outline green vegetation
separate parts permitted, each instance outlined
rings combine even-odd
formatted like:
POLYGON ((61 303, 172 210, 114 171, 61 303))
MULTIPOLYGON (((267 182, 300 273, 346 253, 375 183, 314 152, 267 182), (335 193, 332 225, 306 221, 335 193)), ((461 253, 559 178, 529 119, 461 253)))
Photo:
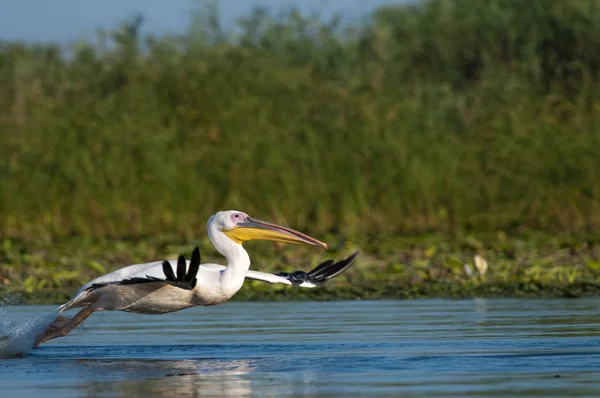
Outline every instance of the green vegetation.
MULTIPOLYGON (((549 265, 540 260, 557 254, 534 243, 515 259, 492 250, 491 282, 457 276, 463 262, 473 260, 451 243, 463 236, 504 232, 509 242, 537 230, 547 237, 600 230, 600 0, 434 0, 411 5, 381 8, 362 24, 345 24, 337 18, 322 23, 293 11, 277 17, 258 10, 240 23, 240 33, 231 37, 219 27, 213 8, 199 8, 186 35, 167 37, 141 37, 139 20, 133 20, 91 42, 78 43, 66 54, 56 45, 0 43, 0 238, 5 240, 0 256, 0 282, 14 289, 35 292, 62 288, 68 291, 109 268, 177 253, 176 248, 188 248, 205 235, 206 218, 217 210, 234 208, 320 236, 362 242, 362 263, 376 271, 351 274, 366 290, 335 285, 339 295, 370 297, 405 294, 413 296, 439 292, 487 292, 490 282, 507 295, 545 281, 560 284, 595 280, 593 252, 584 263, 569 255, 549 265), (440 243, 442 260, 414 258, 400 261, 395 256, 404 249, 381 256, 380 235, 397 244, 413 234, 431 234, 440 243), (158 236, 173 236, 166 243, 158 236)), ((262 259, 271 265, 282 259, 273 254, 262 259)), ((243 297, 255 298, 247 288, 243 297)), ((320 259, 310 251, 313 264, 320 259)))
MULTIPOLYGON (((285 300, 308 299, 315 300, 443 297, 457 298, 507 296, 527 297, 542 296, 575 297, 600 294, 600 235, 576 236, 557 236, 535 233, 509 237, 502 233, 486 233, 449 238, 444 235, 437 235, 393 237, 388 236, 374 237, 370 240, 354 241, 332 236, 326 240, 331 243, 331 253, 316 248, 292 245, 283 247, 263 242, 250 242, 246 245, 252 256, 254 269, 269 272, 278 271, 307 270, 328 258, 340 259, 359 249, 361 253, 356 264, 345 273, 323 286, 313 289, 299 288, 248 281, 233 300, 285 300), (482 256, 489 265, 483 275, 475 266, 474 259, 476 255, 482 256), (465 263, 471 272, 465 270, 465 263)), ((69 238, 51 244, 44 242, 5 240, 0 249, 0 259, 5 265, 0 267, 0 282, 7 287, 0 294, 21 292, 23 301, 32 303, 41 302, 63 303, 84 283, 102 274, 125 265, 176 257, 180 252, 189 257, 193 244, 181 244, 177 237, 162 237, 153 239, 132 241, 116 240, 91 241, 69 238)), ((199 241, 203 261, 223 262, 207 238, 199 241)))

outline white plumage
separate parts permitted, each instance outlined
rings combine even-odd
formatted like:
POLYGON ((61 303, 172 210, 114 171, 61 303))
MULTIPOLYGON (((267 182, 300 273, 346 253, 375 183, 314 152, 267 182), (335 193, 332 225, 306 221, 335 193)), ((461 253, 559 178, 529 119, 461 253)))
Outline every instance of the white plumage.
POLYGON ((272 283, 280 283, 305 287, 315 287, 338 275, 350 266, 358 253, 336 263, 332 259, 324 262, 310 272, 297 271, 290 273, 273 274, 249 270, 251 264, 249 255, 241 244, 248 240, 264 240, 315 245, 327 248, 327 244, 294 230, 251 218, 247 214, 237 211, 221 211, 210 217, 207 225, 209 237, 215 247, 227 260, 227 266, 212 263, 200 264, 200 253, 196 247, 189 262, 182 255, 176 260, 172 260, 130 265, 97 278, 87 283, 78 290, 70 301, 59 307, 57 319, 36 339, 36 346, 48 340, 66 335, 95 311, 113 310, 150 314, 159 314, 177 311, 194 306, 207 306, 219 304, 231 298, 242 286, 246 278, 272 283), (63 312, 75 308, 84 308, 71 319, 61 316, 63 312))

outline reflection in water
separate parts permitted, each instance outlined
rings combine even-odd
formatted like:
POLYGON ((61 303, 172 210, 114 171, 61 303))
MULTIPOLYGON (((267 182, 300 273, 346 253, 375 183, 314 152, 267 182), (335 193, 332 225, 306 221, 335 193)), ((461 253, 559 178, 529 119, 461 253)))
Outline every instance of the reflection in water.
POLYGON ((487 310, 487 300, 483 298, 476 298, 474 299, 475 307, 475 311, 478 312, 486 312, 487 310))
POLYGON ((246 377, 254 370, 249 360, 192 360, 170 361, 141 361, 137 360, 101 361, 81 361, 89 371, 106 373, 120 372, 123 378, 119 380, 97 380, 81 386, 85 396, 109 395, 116 397, 151 396, 167 397, 184 396, 224 396, 247 397, 251 395, 251 381, 246 377), (149 374, 156 375, 145 379, 149 374), (134 377, 137 375, 143 378, 134 377))

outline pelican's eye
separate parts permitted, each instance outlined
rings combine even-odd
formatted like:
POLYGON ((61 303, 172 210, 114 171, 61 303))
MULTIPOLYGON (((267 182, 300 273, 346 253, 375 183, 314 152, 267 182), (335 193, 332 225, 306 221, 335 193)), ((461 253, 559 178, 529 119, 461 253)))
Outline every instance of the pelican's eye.
POLYGON ((231 215, 231 221, 235 224, 245 221, 247 217, 247 215, 243 213, 233 213, 235 214, 231 215))

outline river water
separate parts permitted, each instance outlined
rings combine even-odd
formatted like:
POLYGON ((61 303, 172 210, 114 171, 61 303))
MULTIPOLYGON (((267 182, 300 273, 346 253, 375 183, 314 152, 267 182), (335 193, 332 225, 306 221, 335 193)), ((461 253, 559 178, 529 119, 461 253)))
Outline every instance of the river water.
MULTIPOLYGON (((587 299, 355 301, 333 302, 228 303, 215 307, 195 308, 164 315, 142 315, 116 312, 96 313, 67 337, 51 341, 21 357, 0 359, 0 396, 86 397, 184 396, 281 397, 317 396, 322 397, 446 396, 459 397, 493 396, 499 397, 600 396, 600 299, 587 299)), ((1 324, 18 323, 51 311, 54 307, 32 306, 3 306, 1 324)))

